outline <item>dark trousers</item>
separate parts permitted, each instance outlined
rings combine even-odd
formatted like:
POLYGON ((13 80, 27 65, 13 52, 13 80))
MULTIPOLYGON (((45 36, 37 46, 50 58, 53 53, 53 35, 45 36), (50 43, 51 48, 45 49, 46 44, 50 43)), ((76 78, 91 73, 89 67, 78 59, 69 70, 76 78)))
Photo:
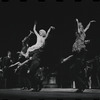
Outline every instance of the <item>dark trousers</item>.
POLYGON ((37 85, 39 81, 37 77, 35 75, 39 67, 40 63, 40 61, 36 59, 31 62, 31 63, 29 77, 30 75, 30 79, 32 88, 35 88, 37 85))
POLYGON ((18 73, 17 71, 18 79, 19 88, 20 87, 24 87, 31 88, 31 83, 30 82, 28 72, 27 74, 28 69, 28 65, 24 65, 23 67, 22 65, 22 69, 21 67, 18 73))
POLYGON ((85 73, 84 69, 86 65, 85 62, 85 57, 86 53, 87 52, 83 51, 79 53, 76 53, 74 56, 74 62, 72 70, 71 68, 73 79, 74 79, 76 83, 76 87, 79 89, 85 89, 87 86, 87 82, 85 77, 85 73))

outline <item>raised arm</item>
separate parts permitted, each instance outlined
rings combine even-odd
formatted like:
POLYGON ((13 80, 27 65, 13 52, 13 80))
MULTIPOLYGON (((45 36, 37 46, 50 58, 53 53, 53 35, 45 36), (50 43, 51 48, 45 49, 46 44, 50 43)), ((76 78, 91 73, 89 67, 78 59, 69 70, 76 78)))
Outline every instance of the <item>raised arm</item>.
POLYGON ((77 18, 76 17, 77 26, 79 22, 77 18))
POLYGON ((80 33, 79 24, 79 22, 77 18, 76 20, 78 29, 78 33, 80 33))
POLYGON ((55 29, 56 28, 52 26, 48 29, 45 39, 47 38, 51 30, 51 29, 55 29))
POLYGON ((33 29, 34 32, 37 37, 39 35, 37 31, 36 30, 36 24, 35 22, 33 29))
POLYGON ((94 20, 90 21, 89 23, 84 30, 85 33, 89 28, 92 22, 97 22, 94 20))

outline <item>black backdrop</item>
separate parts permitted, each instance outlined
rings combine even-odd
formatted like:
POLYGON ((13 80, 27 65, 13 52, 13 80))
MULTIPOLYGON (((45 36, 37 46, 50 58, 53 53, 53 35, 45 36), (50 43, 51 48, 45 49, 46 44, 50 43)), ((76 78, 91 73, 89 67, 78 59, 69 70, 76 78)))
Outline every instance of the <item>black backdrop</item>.
MULTIPOLYGON (((68 0, 71 2, 69 2, 66 0, 62 2, 56 2, 55 0, 51 2, 48 0, 45 2, 39 2, 36 0, 27 0, 27 2, 20 2, 16 0, 12 0, 8 2, 0 2, 0 49, 0 56, 5 56, 8 50, 12 50, 11 51, 13 54, 13 56, 16 56, 16 52, 21 50, 21 40, 26 36, 29 34, 29 30, 32 30, 33 26, 35 21, 37 21, 37 31, 39 31, 39 29, 44 29, 47 31, 50 26, 51 25, 55 26, 56 29, 51 31, 51 32, 46 42, 46 44, 44 54, 45 61, 48 63, 57 63, 61 57, 65 57, 71 54, 72 44, 74 43, 75 37, 75 32, 77 29, 77 27, 75 19, 77 18, 83 23, 84 27, 87 25, 90 20, 96 20, 96 23, 92 23, 88 31, 87 32, 87 39, 89 39, 91 40, 90 44, 87 45, 88 53, 88 57, 91 58, 95 56, 96 55, 100 54, 100 35, 99 37, 100 31, 100 2, 93 2, 92 0, 88 1, 75 2, 74 0, 68 0)), ((34 34, 32 37, 31 44, 31 45, 35 43, 36 39, 34 34)))

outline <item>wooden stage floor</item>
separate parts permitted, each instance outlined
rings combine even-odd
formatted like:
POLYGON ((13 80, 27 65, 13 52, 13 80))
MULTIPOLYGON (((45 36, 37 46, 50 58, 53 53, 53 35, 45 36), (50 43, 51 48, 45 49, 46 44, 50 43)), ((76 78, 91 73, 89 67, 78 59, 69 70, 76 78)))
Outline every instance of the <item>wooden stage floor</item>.
POLYGON ((21 90, 18 88, 14 88, 16 89, 0 89, 0 99, 10 99, 8 98, 13 99, 11 98, 15 99, 13 98, 18 99, 26 99, 24 100, 29 99, 34 99, 32 98, 38 99, 40 100, 41 98, 44 99, 49 99, 56 98, 54 99, 58 98, 56 99, 62 99, 67 98, 72 99, 76 98, 74 99, 81 99, 79 98, 88 99, 88 98, 92 99, 96 98, 96 100, 100 98, 100 89, 85 89, 83 93, 76 93, 74 92, 78 89, 66 88, 44 88, 39 92, 33 92, 30 90, 21 90))
POLYGON ((43 88, 41 91, 37 92, 33 92, 30 90, 21 90, 18 88, 14 89, 0 89, 0 99, 10 99, 8 98, 12 99, 10 98, 21 99, 34 99, 32 98, 38 99, 40 100, 41 98, 44 99, 49 99, 56 98, 54 99, 58 98, 56 99, 62 99, 67 98, 72 99, 76 98, 74 99, 82 99, 80 98, 86 99, 90 98, 91 99, 96 99, 96 100, 100 98, 100 89, 85 89, 83 93, 76 93, 74 92, 78 89, 66 88, 63 89, 59 88, 43 88))

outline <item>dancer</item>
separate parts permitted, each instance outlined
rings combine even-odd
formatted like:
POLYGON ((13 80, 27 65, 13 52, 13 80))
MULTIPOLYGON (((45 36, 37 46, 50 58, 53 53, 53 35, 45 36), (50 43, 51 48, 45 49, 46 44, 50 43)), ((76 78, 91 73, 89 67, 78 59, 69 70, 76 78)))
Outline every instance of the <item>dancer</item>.
POLYGON ((3 75, 5 83, 3 84, 5 84, 5 88, 7 88, 11 87, 11 81, 13 72, 9 69, 9 67, 12 63, 13 65, 12 55, 11 57, 11 52, 9 50, 7 53, 7 56, 3 58, 3 75))
POLYGON ((80 72, 82 72, 83 75, 84 71, 83 73, 84 69, 85 63, 85 56, 87 51, 86 46, 86 44, 90 42, 90 40, 85 40, 86 38, 86 32, 89 28, 92 22, 97 22, 94 20, 90 21, 88 25, 87 25, 85 29, 84 28, 81 22, 78 21, 78 19, 76 19, 77 24, 78 28, 78 31, 76 33, 76 39, 72 47, 72 55, 68 56, 68 57, 63 59, 61 62, 62 63, 63 63, 71 59, 75 60, 73 61, 75 62, 71 65, 73 66, 70 66, 70 69, 73 76, 74 81, 75 80, 78 87, 78 90, 75 92, 83 92, 86 87, 86 84, 80 76, 80 72))
POLYGON ((28 41, 29 43, 30 37, 33 32, 30 30, 30 34, 23 39, 22 42, 22 48, 21 52, 16 52, 19 53, 19 59, 26 53, 29 46, 28 41))
POLYGON ((47 34, 45 30, 41 29, 38 34, 37 30, 36 32, 36 24, 34 24, 33 31, 35 32, 33 32, 37 37, 37 39, 36 44, 35 44, 27 49, 27 51, 24 55, 23 51, 22 54, 25 58, 28 58, 29 57, 29 53, 41 48, 45 45, 45 41, 47 38, 51 30, 52 29, 56 29, 52 26, 48 29, 47 34))
POLYGON ((47 34, 45 30, 41 29, 38 34, 37 30, 36 32, 36 24, 34 24, 33 30, 34 32, 37 37, 37 39, 36 44, 28 48, 28 49, 25 55, 24 55, 26 58, 30 56, 31 53, 32 55, 32 60, 30 68, 28 74, 29 72, 31 83, 31 85, 33 89, 33 91, 41 91, 39 90, 43 87, 42 86, 41 80, 38 79, 36 75, 36 73, 38 69, 40 66, 40 56, 39 56, 41 51, 42 51, 43 48, 45 44, 45 42, 52 28, 53 29, 55 28, 52 26, 48 29, 47 34))
POLYGON ((77 24, 78 28, 78 32, 76 32, 76 39, 74 45, 73 43, 72 51, 73 55, 75 58, 75 66, 74 64, 75 68, 73 68, 73 74, 78 87, 78 90, 75 92, 83 92, 86 87, 87 82, 86 84, 80 75, 80 72, 83 72, 82 74, 82 76, 84 72, 82 71, 84 70, 85 62, 85 56, 87 51, 86 46, 86 44, 90 42, 90 40, 85 40, 86 38, 86 32, 89 28, 92 22, 97 22, 94 20, 90 21, 88 25, 87 25, 85 29, 84 28, 81 22, 78 21, 78 19, 76 19, 77 24))
POLYGON ((76 39, 74 44, 73 45, 72 52, 80 52, 83 48, 86 52, 87 50, 86 49, 86 45, 84 45, 90 42, 90 40, 85 40, 86 36, 86 32, 89 28, 92 22, 97 22, 94 20, 90 21, 88 25, 87 25, 85 29, 84 28, 81 22, 78 21, 78 19, 76 19, 77 24, 78 28, 78 32, 76 32, 76 39))
POLYGON ((19 53, 18 61, 20 61, 20 63, 19 66, 16 68, 16 71, 15 71, 18 77, 18 85, 20 88, 24 90, 24 89, 30 89, 31 88, 31 83, 30 83, 30 80, 29 80, 28 73, 27 72, 29 68, 29 64, 28 63, 31 60, 30 58, 26 60, 26 58, 24 58, 23 54, 25 54, 27 52, 27 49, 28 49, 29 45, 28 43, 29 43, 30 37, 33 32, 30 30, 30 34, 27 36, 22 40, 22 49, 21 52, 16 52, 19 53), (25 62, 27 62, 26 64, 25 62), (24 63, 25 63, 25 64, 24 63), (21 67, 20 67, 21 66, 21 67))
MULTIPOLYGON (((86 52, 87 51, 86 48, 86 44, 90 42, 90 40, 85 40, 86 36, 86 32, 89 28, 92 22, 97 22, 94 20, 90 21, 88 25, 87 25, 85 29, 84 28, 81 22, 78 21, 78 19, 76 19, 78 30, 79 31, 75 33, 76 35, 76 39, 72 47, 72 52, 75 53, 77 52, 78 53, 82 51, 83 51, 83 48, 86 52)), ((69 56, 61 61, 61 63, 62 63, 68 60, 72 57, 74 56, 72 55, 69 56)))

